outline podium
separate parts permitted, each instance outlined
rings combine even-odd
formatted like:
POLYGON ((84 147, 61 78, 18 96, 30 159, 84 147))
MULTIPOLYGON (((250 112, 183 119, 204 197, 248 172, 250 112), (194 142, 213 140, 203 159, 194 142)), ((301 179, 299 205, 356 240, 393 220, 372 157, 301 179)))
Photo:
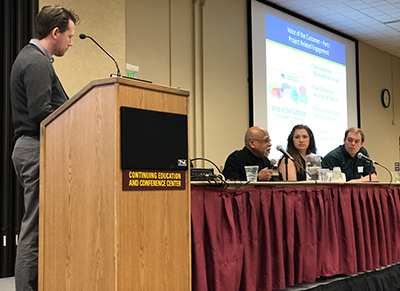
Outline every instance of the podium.
MULTIPOLYGON (((138 109, 158 113, 162 112, 188 117, 188 91, 122 78, 115 77, 91 82, 41 123, 39 251, 39 291, 56 290, 102 290, 106 291, 115 290, 124 291, 135 290, 191 290, 190 178, 187 169, 179 171, 180 189, 162 187, 161 182, 152 190, 151 185, 144 190, 137 188, 130 190, 123 189, 124 179, 132 178, 134 171, 121 170, 121 107, 138 109), (123 171, 128 173, 126 178, 123 171)), ((163 141, 154 136, 154 142, 158 144, 158 150, 163 151, 163 141)), ((133 152, 140 157, 141 152, 133 152)))

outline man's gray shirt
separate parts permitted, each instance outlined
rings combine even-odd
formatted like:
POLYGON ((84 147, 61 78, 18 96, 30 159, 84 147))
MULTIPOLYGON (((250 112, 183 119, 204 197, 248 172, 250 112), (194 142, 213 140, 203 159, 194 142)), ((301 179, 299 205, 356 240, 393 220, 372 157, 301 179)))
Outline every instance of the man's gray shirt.
POLYGON ((52 63, 53 58, 49 52, 35 40, 31 40, 21 51, 15 61, 11 73, 10 88, 14 130, 14 141, 23 135, 39 138, 40 122, 65 102, 68 98, 54 70, 52 63))

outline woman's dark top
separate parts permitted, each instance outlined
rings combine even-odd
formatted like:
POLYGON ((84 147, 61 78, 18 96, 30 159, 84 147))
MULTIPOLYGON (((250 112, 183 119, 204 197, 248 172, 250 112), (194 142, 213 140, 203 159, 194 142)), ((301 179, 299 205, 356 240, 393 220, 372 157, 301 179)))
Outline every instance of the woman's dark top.
MULTIPOLYGON (((306 175, 305 171, 301 169, 299 173, 299 171, 296 172, 296 177, 297 181, 306 181, 306 175)), ((286 157, 282 157, 279 161, 278 164, 278 168, 283 160, 283 159, 287 159, 286 157)), ((305 161, 306 160, 302 159, 302 165, 304 169, 306 166, 305 161)), ((283 178, 281 172, 279 172, 279 177, 280 181, 283 181, 283 178)))

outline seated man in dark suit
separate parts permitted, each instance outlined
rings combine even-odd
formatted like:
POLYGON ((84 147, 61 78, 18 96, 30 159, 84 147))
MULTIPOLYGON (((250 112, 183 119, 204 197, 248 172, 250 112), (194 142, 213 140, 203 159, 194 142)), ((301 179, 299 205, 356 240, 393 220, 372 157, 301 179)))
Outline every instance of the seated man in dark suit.
POLYGON ((247 180, 244 166, 258 165, 258 181, 266 181, 270 180, 273 174, 272 165, 267 156, 268 156, 272 145, 267 130, 257 126, 255 126, 248 129, 245 135, 245 145, 242 150, 237 150, 230 154, 227 159, 222 173, 225 177, 225 179, 234 181, 236 180, 243 181, 247 180))

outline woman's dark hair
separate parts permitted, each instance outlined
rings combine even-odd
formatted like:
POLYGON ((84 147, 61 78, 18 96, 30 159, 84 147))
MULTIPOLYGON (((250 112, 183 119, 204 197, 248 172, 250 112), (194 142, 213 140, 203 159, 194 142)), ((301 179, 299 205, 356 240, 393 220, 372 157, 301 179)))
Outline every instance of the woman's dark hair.
POLYGON ((43 7, 36 17, 34 34, 34 38, 36 38, 40 40, 48 36, 54 28, 58 27, 61 33, 66 32, 69 28, 69 20, 72 20, 75 25, 79 21, 79 17, 72 10, 68 10, 59 5, 48 5, 43 7))
POLYGON ((295 148, 293 140, 296 129, 297 130, 305 129, 307 131, 309 138, 309 145, 306 151, 306 154, 314 153, 315 155, 316 151, 316 148, 314 136, 311 130, 308 126, 300 124, 295 126, 288 137, 287 152, 292 156, 295 161, 296 171, 300 172, 301 168, 300 169, 298 165, 302 165, 304 163, 302 162, 303 158, 302 157, 296 148, 295 148))

